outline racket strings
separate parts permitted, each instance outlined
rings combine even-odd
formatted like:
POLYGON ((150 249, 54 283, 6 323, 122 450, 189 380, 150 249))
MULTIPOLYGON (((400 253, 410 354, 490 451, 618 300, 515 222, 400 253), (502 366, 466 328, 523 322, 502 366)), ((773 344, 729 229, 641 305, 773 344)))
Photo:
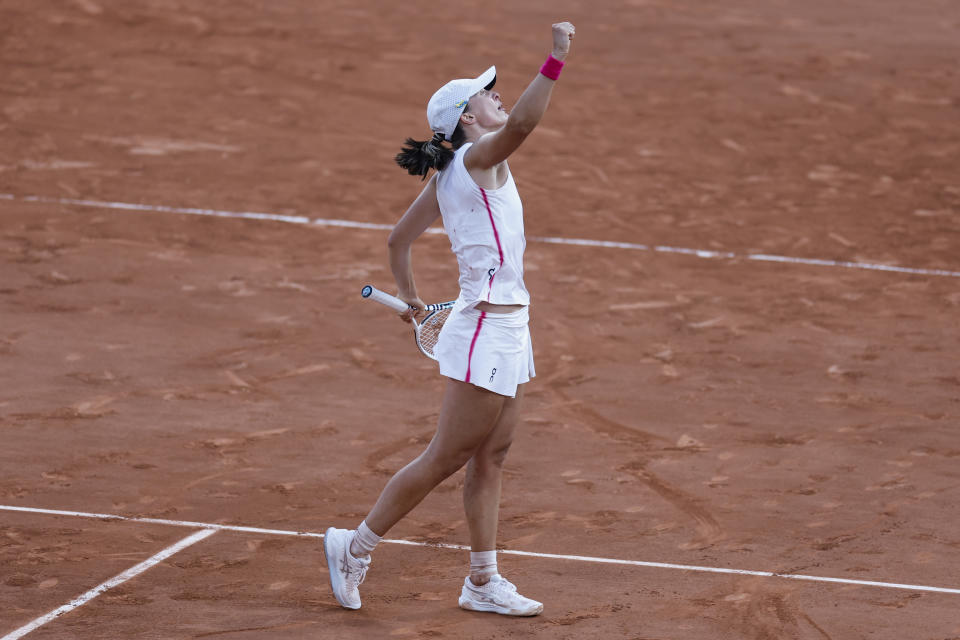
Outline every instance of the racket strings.
POLYGON ((432 358, 436 358, 435 353, 435 348, 444 323, 450 314, 451 308, 446 308, 435 312, 429 315, 419 326, 417 333, 417 342, 423 352, 432 358))

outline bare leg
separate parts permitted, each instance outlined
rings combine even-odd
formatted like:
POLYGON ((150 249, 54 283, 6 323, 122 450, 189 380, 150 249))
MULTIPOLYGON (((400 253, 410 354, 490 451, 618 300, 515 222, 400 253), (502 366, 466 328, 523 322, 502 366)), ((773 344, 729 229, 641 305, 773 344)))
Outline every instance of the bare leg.
MULTIPOLYGON (((465 511, 470 532, 471 550, 475 552, 495 550, 501 490, 502 466, 512 442, 516 426, 519 421, 520 409, 524 386, 520 385, 515 398, 507 398, 495 426, 467 464, 463 498, 465 511)), ((486 584, 492 575, 471 573, 471 580, 478 585, 486 584)))
POLYGON ((505 397, 460 381, 448 380, 442 403, 437 432, 424 452, 392 477, 365 520, 372 532, 382 536, 419 503, 440 483, 458 470, 471 458, 493 429, 504 406, 505 397))

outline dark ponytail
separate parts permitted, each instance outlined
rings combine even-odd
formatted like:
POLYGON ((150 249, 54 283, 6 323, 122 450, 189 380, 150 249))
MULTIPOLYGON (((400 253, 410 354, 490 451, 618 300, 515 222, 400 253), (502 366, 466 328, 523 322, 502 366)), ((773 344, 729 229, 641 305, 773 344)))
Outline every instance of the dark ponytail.
MULTIPOLYGON (((442 133, 436 133, 430 141, 418 141, 408 138, 405 143, 404 148, 394 157, 397 164, 411 175, 420 175, 425 180, 430 169, 443 170, 454 157, 454 151, 462 146, 467 140, 462 126, 459 122, 451 137, 452 149, 443 145, 445 138, 442 133)), ((469 111, 469 106, 463 110, 463 114, 469 111)))
POLYGON ((443 145, 444 135, 437 132, 432 139, 427 141, 417 141, 411 138, 407 139, 403 149, 395 156, 395 160, 400 167, 407 170, 410 175, 420 175, 425 180, 430 169, 441 170, 454 158, 454 151, 449 147, 443 145))

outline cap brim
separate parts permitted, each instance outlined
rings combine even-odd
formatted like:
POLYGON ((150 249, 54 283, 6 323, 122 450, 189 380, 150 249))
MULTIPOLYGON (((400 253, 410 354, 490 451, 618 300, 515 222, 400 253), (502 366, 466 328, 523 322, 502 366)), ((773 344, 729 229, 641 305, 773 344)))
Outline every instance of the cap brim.
POLYGON ((496 82, 496 70, 495 66, 492 66, 477 78, 477 83, 486 90, 492 89, 496 82))

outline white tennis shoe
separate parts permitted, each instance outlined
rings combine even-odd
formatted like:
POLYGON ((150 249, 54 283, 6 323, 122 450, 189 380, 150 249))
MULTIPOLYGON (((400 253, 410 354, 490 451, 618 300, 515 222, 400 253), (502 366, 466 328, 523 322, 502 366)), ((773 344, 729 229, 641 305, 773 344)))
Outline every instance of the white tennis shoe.
POLYGON ((510 582, 498 574, 491 576, 490 581, 481 586, 475 586, 468 576, 464 583, 459 600, 460 608, 475 611, 499 613, 503 615, 524 616, 533 616, 539 614, 543 611, 543 604, 519 594, 516 587, 510 582))
POLYGON ((369 555, 362 558, 355 558, 350 554, 349 549, 353 536, 353 532, 345 529, 338 529, 331 527, 326 530, 324 538, 324 550, 330 575, 332 590, 337 600, 344 608, 357 609, 361 608, 361 602, 358 587, 363 582, 371 560, 369 555))

